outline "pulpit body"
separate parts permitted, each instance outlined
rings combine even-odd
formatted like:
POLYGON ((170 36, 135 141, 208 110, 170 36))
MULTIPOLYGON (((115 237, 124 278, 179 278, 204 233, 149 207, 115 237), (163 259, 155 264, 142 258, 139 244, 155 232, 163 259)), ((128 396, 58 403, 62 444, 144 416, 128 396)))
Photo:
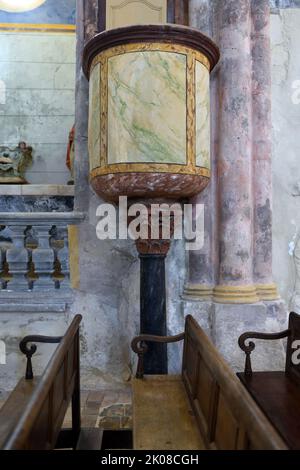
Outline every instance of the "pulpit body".
POLYGON ((120 195, 136 198, 161 197, 180 199, 198 194, 207 186, 210 175, 210 119, 209 74, 218 59, 218 50, 212 41, 194 29, 169 25, 133 26, 110 30, 99 34, 86 45, 84 57, 84 70, 90 81, 89 133, 90 176, 92 186, 103 199, 117 201, 120 195))
MULTIPOLYGON (((89 98, 89 129, 88 136, 90 167, 90 182, 96 193, 106 201, 118 202, 120 196, 127 196, 130 201, 139 201, 149 206, 154 202, 180 201, 198 194, 208 185, 210 176, 210 98, 209 75, 219 59, 218 47, 198 30, 176 25, 137 25, 108 30, 97 35, 87 43, 84 53, 83 64, 84 71, 90 83, 89 98)), ((166 316, 164 260, 171 241, 148 239, 146 243, 137 245, 141 260, 141 333, 166 335, 166 316), (156 289, 151 288, 155 283, 156 289)), ((167 371, 166 346, 157 345, 145 356, 147 373, 163 373, 167 371)))

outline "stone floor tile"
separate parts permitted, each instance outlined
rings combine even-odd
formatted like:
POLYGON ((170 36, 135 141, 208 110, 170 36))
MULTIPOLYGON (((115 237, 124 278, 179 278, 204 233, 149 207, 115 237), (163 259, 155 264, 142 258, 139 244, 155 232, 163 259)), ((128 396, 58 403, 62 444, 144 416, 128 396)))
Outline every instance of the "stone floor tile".
POLYGON ((87 399, 87 403, 97 403, 101 404, 105 395, 105 392, 103 391, 92 391, 88 393, 87 399))
POLYGON ((121 421, 120 426, 121 429, 132 429, 132 417, 124 416, 126 417, 121 417, 121 421))
POLYGON ((82 427, 88 428, 92 428, 96 426, 98 416, 96 415, 87 415, 83 414, 82 416, 81 423, 82 427))
POLYGON ((112 430, 121 429, 121 418, 119 417, 101 417, 100 415, 100 419, 98 421, 98 427, 102 427, 103 429, 107 429, 112 430))
POLYGON ((101 408, 105 408, 112 405, 116 403, 118 403, 119 392, 111 391, 105 391, 105 394, 103 400, 101 404, 101 408))
POLYGON ((125 391, 121 391, 119 394, 118 398, 118 402, 124 404, 131 404, 132 402, 132 397, 131 390, 127 390, 125 391))
POLYGON ((100 409, 100 416, 115 417, 120 417, 124 416, 124 405, 120 404, 114 404, 103 408, 102 406, 100 409))
POLYGON ((87 402, 83 409, 83 414, 90 415, 94 415, 98 416, 100 407, 100 404, 96 402, 87 402))
POLYGON ((80 394, 81 402, 81 406, 83 406, 87 400, 87 399, 89 395, 90 391, 85 390, 81 390, 80 394))
POLYGON ((124 407, 124 416, 127 417, 131 417, 132 415, 132 404, 125 404, 124 407))

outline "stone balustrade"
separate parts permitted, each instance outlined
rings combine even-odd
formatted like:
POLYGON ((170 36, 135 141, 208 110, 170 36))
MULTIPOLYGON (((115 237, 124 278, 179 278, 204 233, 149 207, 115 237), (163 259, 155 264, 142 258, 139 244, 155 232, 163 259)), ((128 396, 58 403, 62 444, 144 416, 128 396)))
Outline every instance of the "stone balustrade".
POLYGON ((83 218, 83 214, 74 212, 61 212, 59 213, 0 213, 0 300, 5 298, 5 306, 9 299, 18 296, 25 301, 34 299, 35 295, 39 300, 39 305, 41 305, 45 293, 45 299, 66 294, 71 291, 70 282, 68 226, 78 224, 83 218))

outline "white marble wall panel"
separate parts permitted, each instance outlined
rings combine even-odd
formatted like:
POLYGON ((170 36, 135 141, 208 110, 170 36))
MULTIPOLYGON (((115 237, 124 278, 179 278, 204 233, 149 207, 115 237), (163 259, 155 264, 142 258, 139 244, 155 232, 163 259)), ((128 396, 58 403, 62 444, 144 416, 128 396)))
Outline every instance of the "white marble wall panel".
MULTIPOLYGON (((46 90, 50 89, 73 90, 75 81, 75 68, 74 63, 63 64, 55 63, 47 63, 33 62, 29 64, 22 62, 9 62, 0 60, 1 68, 1 78, 7 85, 7 89, 27 89, 25 90, 37 89, 46 90)), ((4 42, 0 32, 0 44, 4 42)))
POLYGON ((43 63, 53 63, 60 64, 75 63, 75 35, 71 33, 58 34, 60 33, 14 33, 1 32, 0 61, 12 62, 43 63))
POLYGON ((67 184, 67 182, 71 180, 70 172, 68 170, 60 171, 52 171, 47 173, 43 172, 29 171, 26 174, 27 181, 31 184, 40 184, 41 180, 46 182, 42 184, 53 185, 51 184, 63 185, 67 184))
POLYGON ((24 141, 31 145, 39 143, 48 144, 65 144, 65 150, 67 149, 68 137, 69 131, 74 123, 74 116, 37 116, 2 116, 3 120, 0 125, 0 142, 4 144, 15 144, 20 141, 24 141))
POLYGON ((35 145, 34 150, 34 166, 29 169, 29 172, 35 171, 38 172, 46 172, 46 173, 55 171, 60 172, 67 171, 65 167, 65 158, 61 158, 61 155, 65 153, 65 144, 39 144, 41 143, 35 145))
POLYGON ((64 64, 56 64, 55 66, 54 77, 54 89, 69 90, 74 90, 75 76, 75 67, 73 63, 68 63, 64 64))
POLYGON ((75 111, 75 107, 74 90, 37 89, 10 89, 12 88, 6 90, 6 100, 5 105, 0 106, 0 116, 13 117, 22 117, 37 116, 41 117, 58 116, 73 116, 75 111))
POLYGON ((16 146, 19 141, 24 141, 33 147, 33 164, 26 173, 27 180, 31 183, 40 184, 66 184, 70 179, 70 175, 65 163, 69 132, 74 123, 75 93, 75 34, 19 33, 12 33, 0 32, 0 78, 5 84, 5 95, 0 104, 0 145, 16 146))

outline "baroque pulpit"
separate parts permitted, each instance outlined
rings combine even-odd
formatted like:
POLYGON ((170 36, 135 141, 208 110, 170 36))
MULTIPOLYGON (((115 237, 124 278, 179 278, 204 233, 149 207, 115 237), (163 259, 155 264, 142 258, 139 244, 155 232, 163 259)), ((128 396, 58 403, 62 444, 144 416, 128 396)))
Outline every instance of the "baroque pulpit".
MULTIPOLYGON (((103 31, 91 39, 85 46, 83 62, 84 73, 89 80, 89 131, 88 135, 90 168, 90 183, 97 194, 106 201, 117 203, 120 196, 127 196, 129 204, 141 202, 150 209, 152 204, 179 202, 198 194, 208 185, 210 177, 210 105, 209 82, 210 73, 218 61, 219 53, 217 46, 198 30, 178 25, 164 24, 126 26, 103 31)), ((166 335, 165 259, 170 245, 170 239, 163 239, 161 231, 156 239, 138 239, 136 243, 141 262, 141 333, 166 335)), ((145 356, 145 373, 167 373, 167 353, 164 345, 154 345, 145 356)), ((149 215, 149 235, 151 222, 149 215)))

